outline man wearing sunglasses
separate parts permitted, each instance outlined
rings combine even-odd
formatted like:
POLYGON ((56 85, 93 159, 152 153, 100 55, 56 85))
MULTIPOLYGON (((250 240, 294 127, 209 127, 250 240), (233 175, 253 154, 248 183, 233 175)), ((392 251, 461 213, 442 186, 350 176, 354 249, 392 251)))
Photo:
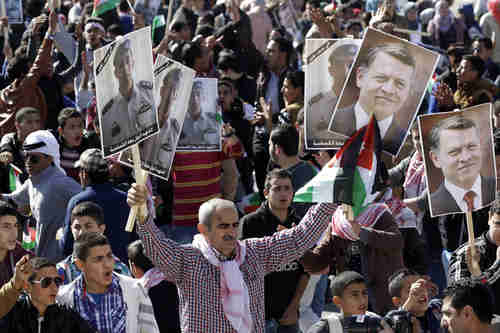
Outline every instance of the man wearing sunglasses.
MULTIPOLYGON (((55 303, 57 293, 62 282, 61 276, 59 278, 55 264, 44 258, 34 258, 29 261, 30 268, 26 263, 15 267, 20 269, 31 269, 32 272, 24 283, 24 289, 28 297, 20 297, 6 316, 2 318, 5 322, 7 326, 6 332, 13 333, 60 332, 83 333, 98 333, 93 328, 74 311, 64 306, 55 303)), ((14 284, 10 284, 11 288, 16 288, 15 292, 20 293, 18 287, 14 284)), ((2 298, 0 292, 0 303, 7 301, 2 298)))
POLYGON ((60 158, 59 145, 53 134, 46 130, 39 130, 29 134, 24 141, 23 148, 25 156, 25 165, 29 178, 19 189, 9 194, 0 194, 0 198, 4 200, 11 200, 20 207, 29 206, 36 221, 36 246, 34 251, 37 256, 42 256, 54 261, 63 260, 63 255, 58 243, 55 241, 57 230, 64 225, 67 204, 73 196, 81 191, 81 186, 73 179, 67 176, 60 165, 60 158))

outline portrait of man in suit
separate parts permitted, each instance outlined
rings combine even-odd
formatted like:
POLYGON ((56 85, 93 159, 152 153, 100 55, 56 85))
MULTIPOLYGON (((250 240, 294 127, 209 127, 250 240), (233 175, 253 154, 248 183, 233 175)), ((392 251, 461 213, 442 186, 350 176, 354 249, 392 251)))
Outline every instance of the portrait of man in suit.
POLYGON ((371 114, 373 114, 378 123, 383 143, 383 149, 391 154, 396 155, 406 135, 406 128, 409 126, 398 124, 397 113, 401 111, 403 106, 412 92, 412 83, 415 79, 416 62, 415 58, 406 46, 401 43, 384 43, 376 46, 368 51, 355 70, 356 85, 359 90, 359 98, 355 104, 347 108, 337 109, 330 125, 330 131, 348 136, 353 134, 359 129, 368 124, 371 114))
POLYGON ((489 204, 495 199, 496 179, 493 177, 480 175, 483 160, 480 137, 480 129, 474 120, 467 118, 462 115, 455 115, 441 120, 433 126, 429 133, 429 158, 433 166, 441 170, 444 180, 437 189, 430 195, 430 200, 432 216, 464 212, 468 210, 476 210, 489 204))

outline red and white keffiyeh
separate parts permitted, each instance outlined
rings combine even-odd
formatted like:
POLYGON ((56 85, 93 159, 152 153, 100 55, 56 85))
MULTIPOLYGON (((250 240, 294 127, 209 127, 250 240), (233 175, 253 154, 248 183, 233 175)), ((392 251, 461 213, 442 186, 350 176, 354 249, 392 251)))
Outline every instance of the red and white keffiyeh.
POLYGON ((239 333, 250 333, 252 326, 252 319, 249 306, 249 295, 248 288, 244 280, 240 267, 244 263, 246 252, 246 247, 244 243, 240 241, 237 242, 236 252, 236 256, 233 260, 229 260, 221 262, 214 253, 214 249, 209 245, 203 235, 196 234, 192 243, 193 247, 199 249, 207 260, 212 264, 220 268, 221 272, 221 295, 224 312, 234 329, 239 333))
MULTIPOLYGON (((343 206, 342 205, 337 208, 332 217, 332 234, 341 238, 353 241, 359 240, 359 236, 353 231, 351 223, 347 219, 345 215, 343 206)), ((383 203, 374 203, 368 207, 359 215, 355 218, 355 222, 359 224, 364 227, 373 227, 384 212, 388 211, 389 209, 387 205, 383 203)))
POLYGON ((419 196, 426 188, 425 173, 425 166, 421 155, 418 151, 413 154, 411 158, 405 178, 404 184, 403 185, 405 193, 405 198, 411 198, 419 196))

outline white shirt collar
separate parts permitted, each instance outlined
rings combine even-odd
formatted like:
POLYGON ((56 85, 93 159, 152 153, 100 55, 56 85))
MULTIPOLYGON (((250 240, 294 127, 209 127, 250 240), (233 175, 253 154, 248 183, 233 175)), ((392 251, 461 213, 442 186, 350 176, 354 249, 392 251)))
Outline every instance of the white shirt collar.
MULTIPOLYGON (((367 125, 370 119, 369 114, 365 112, 359 103, 360 102, 357 102, 354 107, 355 120, 356 124, 356 130, 358 130, 363 127, 367 125)), ((394 116, 392 114, 391 116, 386 118, 386 119, 380 121, 376 121, 379 127, 380 133, 382 139, 384 138, 392 122, 394 116)))
POLYGON ((474 208, 477 209, 482 207, 482 199, 481 182, 481 178, 479 174, 474 183, 470 189, 464 189, 459 187, 455 185, 450 182, 445 178, 444 186, 452 196, 462 211, 465 212, 467 211, 467 204, 463 198, 466 193, 471 190, 476 194, 474 197, 474 208))

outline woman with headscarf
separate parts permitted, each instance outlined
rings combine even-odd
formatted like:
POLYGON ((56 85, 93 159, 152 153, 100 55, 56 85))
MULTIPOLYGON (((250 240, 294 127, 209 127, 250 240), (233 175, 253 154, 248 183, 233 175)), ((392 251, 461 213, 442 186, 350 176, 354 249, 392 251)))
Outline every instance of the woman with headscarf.
POLYGON ((455 17, 449 8, 449 4, 447 0, 439 0, 435 6, 435 17, 430 22, 427 28, 427 30, 431 35, 433 45, 437 46, 444 50, 445 50, 452 44, 464 44, 464 37, 465 25, 462 20, 455 17))
POLYGON ((488 5, 488 12, 481 17, 480 21, 480 25, 483 35, 492 39, 494 46, 493 52, 491 57, 496 64, 500 64, 500 44, 495 42, 496 37, 500 36, 500 0, 489 0, 488 5), (495 37, 494 39, 493 34, 495 37))

